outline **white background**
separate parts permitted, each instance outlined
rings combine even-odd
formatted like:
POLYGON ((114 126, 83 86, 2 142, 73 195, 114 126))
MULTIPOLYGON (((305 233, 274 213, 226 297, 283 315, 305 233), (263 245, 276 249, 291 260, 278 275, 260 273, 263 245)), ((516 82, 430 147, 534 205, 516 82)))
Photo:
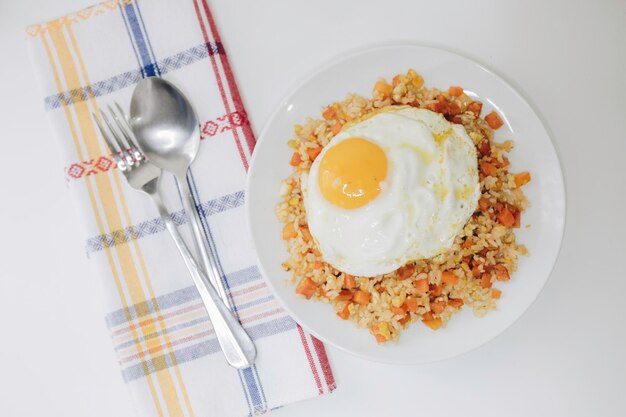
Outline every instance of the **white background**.
MULTIPOLYGON (((212 0, 212 6, 256 133, 287 90, 320 64, 351 49, 387 41, 414 41, 452 49, 480 62, 510 82, 535 108, 557 145, 566 178, 568 206, 566 234, 560 257, 550 280, 532 308, 508 331, 482 348, 455 359, 426 366, 393 366, 364 362, 329 347, 329 355, 340 387, 334 394, 281 408, 271 416, 536 416, 626 416, 626 273, 622 263, 626 255, 626 1, 416 1, 368 1, 212 0)), ((135 417, 129 395, 123 384, 105 328, 98 279, 93 277, 84 255, 84 244, 65 187, 55 140, 50 131, 29 62, 22 29, 27 25, 88 6, 93 0, 0 0, 0 222, 0 417, 39 416, 58 417, 135 417)))

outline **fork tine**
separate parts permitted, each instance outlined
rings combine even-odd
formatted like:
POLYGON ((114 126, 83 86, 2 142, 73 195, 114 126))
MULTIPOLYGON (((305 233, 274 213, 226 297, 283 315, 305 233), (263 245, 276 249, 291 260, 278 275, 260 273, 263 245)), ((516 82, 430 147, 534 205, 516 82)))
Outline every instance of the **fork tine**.
MULTIPOLYGON (((107 105, 107 109, 117 127, 117 132, 122 135, 118 135, 117 140, 124 145, 124 149, 128 150, 132 150, 131 145, 128 139, 128 135, 125 130, 116 113, 115 113, 110 105, 107 105)), ((114 129, 111 123, 110 129, 114 131, 114 129)))
POLYGON ((120 153, 119 146, 118 148, 117 144, 112 141, 104 128, 101 123, 101 122, 94 112, 92 112, 92 116, 96 123, 101 134, 105 141, 107 147, 110 153, 115 155, 120 153))
POLYGON ((119 135, 107 116, 106 115, 105 113, 101 108, 100 113, 102 119, 103 119, 115 141, 120 149, 120 152, 126 152, 127 148, 127 147, 122 141, 119 135))
POLYGON ((119 126, 123 125, 127 134, 126 137, 130 144, 135 146, 135 148, 140 149, 139 145, 135 138, 131 128, 129 119, 127 115, 124 111, 119 103, 115 100, 114 105, 121 116, 121 120, 117 119, 118 125, 119 126))
POLYGON ((130 127, 130 121, 128 116, 121 106, 117 101, 114 101, 114 105, 117 109, 119 113, 123 116, 123 118, 126 123, 126 125, 130 127))
POLYGON ((113 112, 110 108, 110 110, 114 116, 114 119, 120 130, 129 144, 132 153, 134 157, 137 161, 141 161, 145 159, 145 157, 130 125, 130 123, 127 115, 117 101, 113 103, 117 110, 117 113, 113 112))

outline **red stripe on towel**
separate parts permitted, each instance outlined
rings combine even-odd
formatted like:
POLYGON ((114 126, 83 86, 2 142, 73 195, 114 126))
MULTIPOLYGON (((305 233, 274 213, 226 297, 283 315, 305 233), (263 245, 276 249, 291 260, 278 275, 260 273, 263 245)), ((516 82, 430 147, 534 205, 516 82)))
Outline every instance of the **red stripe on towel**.
MULTIPOLYGON (((222 80, 217 65, 215 55, 210 50, 208 51, 213 70, 220 94, 226 113, 230 113, 230 108, 222 80)), ((194 6, 203 37, 208 49, 209 48, 210 42, 209 36, 203 21, 201 11, 197 0, 194 1, 194 6)), ((237 149, 244 167, 247 173, 248 167, 248 162, 236 129, 233 129, 233 135, 236 143, 237 149)))
POLYGON ((329 362, 324 344, 318 339, 313 336, 311 336, 312 343, 320 362, 320 363, 326 383, 330 392, 334 391, 336 386, 333 373, 331 368, 329 362))
POLYGON ((310 348, 306 339, 306 336, 301 326, 298 323, 297 327, 305 352, 308 361, 315 381, 320 395, 323 394, 323 391, 320 378, 312 356, 310 348))
MULTIPOLYGON (((241 97, 236 83, 234 79, 233 73, 226 53, 223 50, 218 59, 222 62, 222 66, 232 97, 236 112, 246 113, 245 111, 241 97)), ((223 45, 220 38, 215 22, 206 0, 202 0, 204 8, 214 40, 217 45, 223 45)), ((256 140, 249 123, 242 124, 242 130, 251 156, 255 146, 256 140)))

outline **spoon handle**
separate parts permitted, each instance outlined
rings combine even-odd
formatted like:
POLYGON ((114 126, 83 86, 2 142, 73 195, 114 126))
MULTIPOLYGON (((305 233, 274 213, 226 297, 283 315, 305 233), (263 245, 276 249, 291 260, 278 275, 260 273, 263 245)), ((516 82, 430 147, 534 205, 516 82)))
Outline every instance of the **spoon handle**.
POLYGON ((193 279, 211 321, 219 344, 229 364, 238 369, 244 369, 249 367, 254 363, 256 356, 256 348, 254 343, 238 321, 233 315, 226 304, 222 300, 214 287, 208 280, 207 276, 195 261, 188 248, 178 231, 157 191, 148 193, 153 199, 164 222, 166 227, 174 241, 193 279))
POLYGON ((213 248, 208 248, 206 242, 202 229, 202 223, 196 207, 186 175, 187 170, 176 175, 181 191, 184 208, 188 216, 193 233, 194 238, 194 245, 199 256, 200 261, 206 272, 212 285, 215 287, 224 303, 230 308, 230 300, 227 294, 217 263, 213 248))

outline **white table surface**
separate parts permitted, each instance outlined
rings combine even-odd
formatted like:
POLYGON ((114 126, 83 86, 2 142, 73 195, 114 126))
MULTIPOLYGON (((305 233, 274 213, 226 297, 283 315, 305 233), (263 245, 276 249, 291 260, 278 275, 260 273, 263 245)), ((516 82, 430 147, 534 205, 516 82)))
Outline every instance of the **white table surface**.
MULTIPOLYGON (((340 387, 332 395, 283 407, 271 416, 372 416, 385 415, 446 416, 626 416, 626 273, 620 263, 626 256, 626 77, 626 1, 587 1, 368 1, 212 0, 213 8, 256 133, 287 90, 321 63, 354 48, 392 40, 416 41, 456 50, 495 70, 523 94, 540 115, 557 145, 566 177, 568 205, 567 228, 561 254, 548 284, 528 313, 500 337, 475 351, 455 359, 424 366, 391 366, 365 362, 329 347, 329 355, 340 387)), ((50 132, 29 62, 22 29, 27 25, 90 5, 93 0, 0 0, 0 110, 2 154, 0 220, 0 416, 129 417, 136 415, 120 375, 104 324, 99 281, 90 274, 79 229, 65 188, 54 136, 50 132)))

